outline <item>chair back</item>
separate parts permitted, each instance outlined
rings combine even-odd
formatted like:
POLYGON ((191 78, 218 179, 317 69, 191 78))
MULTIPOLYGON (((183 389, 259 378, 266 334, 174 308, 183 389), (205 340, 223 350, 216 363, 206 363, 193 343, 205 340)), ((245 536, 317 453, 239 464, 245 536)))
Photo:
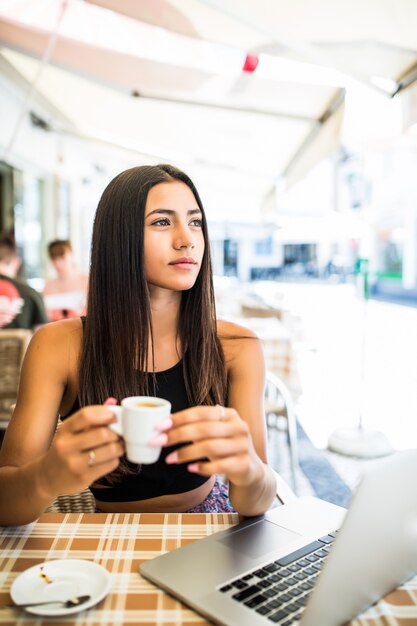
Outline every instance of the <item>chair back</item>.
POLYGON ((299 467, 298 454, 297 425, 295 407, 290 390, 282 379, 268 371, 266 374, 265 399, 265 415, 269 434, 272 428, 278 428, 278 418, 285 415, 287 428, 289 447, 293 487, 297 493, 297 472, 299 467))
POLYGON ((29 342, 32 335, 32 331, 25 329, 0 329, 0 427, 6 427, 12 412, 12 406, 16 402, 18 391, 22 361, 29 342))
POLYGON ((96 510, 95 500, 93 495, 89 489, 86 489, 76 494, 58 496, 52 504, 47 508, 45 512, 76 513, 94 513, 96 510))
POLYGON ((252 317, 261 318, 276 318, 281 320, 282 316, 282 310, 269 306, 263 305, 250 305, 242 303, 241 310, 242 316, 248 318, 252 317))

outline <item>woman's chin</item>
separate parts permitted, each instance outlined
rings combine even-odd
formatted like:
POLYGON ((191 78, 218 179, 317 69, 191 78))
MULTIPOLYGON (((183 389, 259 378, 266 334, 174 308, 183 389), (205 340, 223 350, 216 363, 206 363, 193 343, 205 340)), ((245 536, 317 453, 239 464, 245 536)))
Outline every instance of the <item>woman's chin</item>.
POLYGON ((185 291, 190 289, 194 286, 195 282, 195 278, 188 277, 187 279, 163 281, 148 281, 151 295, 152 293, 152 289, 163 289, 169 291, 185 291))

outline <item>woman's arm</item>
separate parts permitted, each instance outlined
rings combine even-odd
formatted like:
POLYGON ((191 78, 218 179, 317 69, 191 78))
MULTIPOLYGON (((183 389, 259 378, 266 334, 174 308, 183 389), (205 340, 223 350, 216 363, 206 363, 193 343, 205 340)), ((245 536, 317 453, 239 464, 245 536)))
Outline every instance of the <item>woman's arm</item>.
POLYGON ((71 320, 44 326, 35 333, 28 348, 22 368, 18 400, 0 451, 0 525, 25 524, 34 521, 59 494, 79 492, 97 479, 115 468, 123 451, 117 437, 106 425, 114 420, 114 415, 103 406, 90 407, 80 410, 62 424, 58 434, 54 437, 59 409, 71 375, 71 364, 74 359, 75 346, 80 337, 79 320, 71 320), (88 466, 89 448, 95 448, 97 463, 92 467, 88 466))
POLYGON ((225 474, 229 481, 231 502, 236 510, 243 515, 252 516, 264 513, 270 506, 274 499, 276 491, 276 479, 267 464, 266 441, 266 429, 263 405, 265 370, 263 355, 259 340, 252 332, 232 324, 222 322, 219 334, 222 338, 222 343, 225 355, 229 381, 228 398, 228 408, 203 406, 190 408, 172 415, 173 426, 167 432, 155 439, 155 445, 170 445, 193 441, 166 457, 167 463, 179 463, 190 462, 188 470, 208 476, 214 474, 225 474), (194 462, 202 458, 209 458, 204 462, 194 462))
POLYGON ((229 384, 228 393, 228 406, 234 409, 247 426, 249 435, 247 463, 258 469, 255 478, 251 481, 249 471, 247 475, 249 479, 248 484, 237 484, 230 479, 229 486, 229 496, 234 508, 243 515, 255 515, 263 513, 271 506, 276 494, 276 477, 267 464, 267 445, 266 422, 264 408, 265 378, 265 363, 260 340, 252 331, 223 322, 223 325, 229 327, 226 332, 231 333, 235 336, 244 335, 241 339, 225 339, 222 344, 225 353, 229 384))

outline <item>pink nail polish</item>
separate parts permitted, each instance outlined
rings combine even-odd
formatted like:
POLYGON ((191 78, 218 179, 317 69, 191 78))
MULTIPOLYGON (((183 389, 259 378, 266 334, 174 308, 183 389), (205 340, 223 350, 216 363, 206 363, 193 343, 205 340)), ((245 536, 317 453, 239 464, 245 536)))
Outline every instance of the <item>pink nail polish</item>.
POLYGON ((177 452, 173 452, 167 456, 165 460, 167 464, 173 464, 177 462, 178 462, 178 456, 177 452))
POLYGON ((105 406, 112 406, 117 405, 117 400, 114 398, 112 397, 110 397, 106 399, 104 403, 105 406))
POLYGON ((162 432, 167 430, 171 428, 173 424, 172 420, 171 418, 167 418, 167 419, 160 423, 155 426, 155 430, 162 432))
POLYGON ((150 440, 148 443, 149 446, 156 446, 154 447, 162 446, 166 444, 168 440, 168 436, 164 433, 163 433, 159 435, 150 440))
POLYGON ((199 464, 197 463, 192 463, 187 466, 187 470, 193 473, 198 473, 199 469, 199 464))

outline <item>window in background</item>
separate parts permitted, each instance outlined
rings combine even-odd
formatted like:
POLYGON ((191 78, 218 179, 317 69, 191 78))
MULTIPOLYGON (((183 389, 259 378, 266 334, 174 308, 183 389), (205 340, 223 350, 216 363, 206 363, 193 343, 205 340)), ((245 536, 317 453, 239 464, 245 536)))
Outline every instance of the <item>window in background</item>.
POLYGON ((255 244, 255 254, 258 256, 270 256, 273 252, 273 241, 272 237, 269 237, 264 239, 256 241, 255 244))
POLYGON ((45 188, 44 181, 32 175, 14 170, 13 178, 14 186, 14 228, 17 250, 23 261, 23 275, 29 280, 41 277, 43 272, 42 261, 42 251, 46 243, 43 239, 42 220, 45 188))
POLYGON ((238 276, 238 240, 224 239, 224 276, 238 276))
POLYGON ((313 260, 316 256, 316 244, 304 243, 298 244, 288 244, 284 245, 284 261, 285 265, 289 264, 300 263, 307 263, 313 260))

